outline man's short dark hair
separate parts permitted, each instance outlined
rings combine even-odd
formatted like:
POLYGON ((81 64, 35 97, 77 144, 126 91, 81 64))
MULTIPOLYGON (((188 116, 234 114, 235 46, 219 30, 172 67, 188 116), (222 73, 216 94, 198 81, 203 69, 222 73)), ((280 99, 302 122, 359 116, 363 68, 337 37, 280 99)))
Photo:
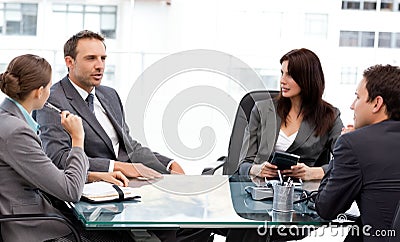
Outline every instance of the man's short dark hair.
POLYGON ((400 70, 398 66, 384 65, 374 65, 365 70, 363 74, 366 82, 366 88, 368 92, 368 102, 373 101, 377 96, 381 96, 386 107, 386 111, 389 119, 396 120, 400 120, 400 70))
POLYGON ((74 59, 75 59, 77 54, 76 49, 78 42, 81 39, 97 39, 103 42, 103 43, 105 47, 104 41, 105 37, 98 33, 97 33, 87 30, 83 30, 74 35, 69 39, 67 41, 64 46, 64 57, 69 56, 70 56, 74 59))

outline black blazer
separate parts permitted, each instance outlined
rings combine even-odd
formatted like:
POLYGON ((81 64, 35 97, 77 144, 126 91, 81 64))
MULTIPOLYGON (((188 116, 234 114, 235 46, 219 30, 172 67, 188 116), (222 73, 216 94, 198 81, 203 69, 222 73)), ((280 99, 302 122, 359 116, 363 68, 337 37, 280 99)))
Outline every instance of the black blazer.
MULTIPOLYGON (((109 87, 103 86, 96 87, 95 94, 105 110, 119 138, 120 147, 119 154, 115 154, 111 141, 93 113, 89 109, 85 102, 66 76, 51 87, 51 93, 48 101, 62 110, 66 110, 78 115, 82 118, 85 135, 84 150, 89 159, 91 171, 108 171, 110 160, 139 162, 161 173, 167 173, 166 167, 171 159, 163 156, 157 153, 153 153, 149 148, 143 146, 132 138, 129 133, 129 129, 126 123, 122 104, 119 96, 115 90, 109 87)), ((36 111, 36 119, 40 126, 41 133, 40 137, 42 140, 44 149, 55 164, 60 168, 64 168, 66 164, 66 159, 71 146, 71 138, 63 128, 60 122, 59 114, 47 108, 36 111)))
MULTIPOLYGON (((400 121, 384 121, 373 125, 370 125, 342 135, 338 140, 334 150, 334 158, 330 163, 329 168, 323 179, 319 188, 319 193, 316 198, 316 207, 317 211, 322 218, 329 219, 335 219, 340 214, 348 210, 355 200, 360 210, 362 224, 371 226, 369 233, 374 234, 375 229, 390 229, 397 204, 400 199, 400 121)), ((384 237, 364 236, 364 241, 384 241, 384 237)))

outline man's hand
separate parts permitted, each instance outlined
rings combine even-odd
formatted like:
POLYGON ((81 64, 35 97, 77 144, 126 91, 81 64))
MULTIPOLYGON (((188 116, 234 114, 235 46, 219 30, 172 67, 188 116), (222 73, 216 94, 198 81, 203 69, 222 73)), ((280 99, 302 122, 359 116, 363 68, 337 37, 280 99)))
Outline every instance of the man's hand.
POLYGON ((130 177, 138 177, 151 178, 149 179, 155 178, 159 178, 163 176, 158 172, 146 166, 141 163, 137 163, 121 162, 115 161, 114 166, 114 171, 118 171, 122 172, 125 176, 130 177))
POLYGON ((127 187, 129 182, 129 181, 124 174, 123 174, 119 171, 116 171, 112 172, 89 172, 88 177, 88 182, 103 181, 105 181, 119 186, 123 186, 127 187))
POLYGON ((170 166, 171 167, 169 167, 171 174, 185 174, 185 173, 181 166, 175 161, 173 161, 170 166))
POLYGON ((348 125, 347 126, 342 128, 341 134, 344 134, 355 130, 354 125, 350 125, 352 124, 348 125))

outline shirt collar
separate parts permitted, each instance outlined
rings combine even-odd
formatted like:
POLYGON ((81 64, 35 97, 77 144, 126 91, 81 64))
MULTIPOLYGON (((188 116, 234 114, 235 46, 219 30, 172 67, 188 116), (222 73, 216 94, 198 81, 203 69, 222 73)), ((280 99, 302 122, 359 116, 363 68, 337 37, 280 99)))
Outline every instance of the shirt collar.
POLYGON ((22 105, 15 100, 11 98, 7 97, 10 100, 18 107, 24 116, 24 117, 28 124, 32 129, 35 133, 37 133, 40 127, 40 126, 32 117, 22 105))
MULTIPOLYGON (((70 82, 74 87, 82 98, 83 100, 87 100, 86 99, 89 94, 89 93, 77 85, 72 81, 68 78, 68 79, 70 82)), ((90 93, 92 93, 95 97, 95 86, 90 93)))

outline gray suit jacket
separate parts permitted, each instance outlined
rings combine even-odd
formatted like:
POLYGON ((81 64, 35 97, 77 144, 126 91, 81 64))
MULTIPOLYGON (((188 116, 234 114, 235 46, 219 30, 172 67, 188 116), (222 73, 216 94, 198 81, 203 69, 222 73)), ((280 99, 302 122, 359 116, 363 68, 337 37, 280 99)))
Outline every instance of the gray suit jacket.
MULTIPOLYGON (((46 155, 42 149, 40 139, 27 123, 22 113, 15 104, 6 98, 0 106, 0 119, 2 123, 0 127, 0 214, 42 213, 52 213, 61 214, 48 201, 41 196, 40 190, 50 194, 62 200, 71 201, 79 201, 86 178, 87 171, 89 166, 88 160, 82 149, 78 148, 73 148, 67 157, 65 170, 59 170, 46 155)), ((66 226, 58 222, 48 221, 27 221, 29 222, 9 223, 3 223, 1 227, 2 231, 3 240, 15 242, 22 241, 40 241, 63 236, 71 232, 66 226)))
MULTIPOLYGON (((276 102, 271 102, 271 100, 264 100, 256 103, 251 113, 249 124, 246 128, 244 136, 244 141, 240 157, 239 174, 248 175, 253 162, 259 164, 269 160, 274 149, 279 133, 281 125, 281 120, 279 116, 276 112, 276 102)), ((336 141, 340 134, 343 126, 340 116, 340 112, 336 108, 336 116, 333 128, 326 134, 322 136, 314 136, 315 125, 304 121, 302 122, 297 135, 292 145, 288 148, 286 152, 299 155, 302 162, 309 166, 322 166, 325 172, 328 160, 318 161, 320 155, 327 150, 332 152, 336 141)))
MULTIPOLYGON (((166 166, 171 159, 153 152, 136 141, 131 138, 128 127, 126 123, 122 104, 118 94, 115 90, 109 87, 103 86, 96 87, 96 96, 105 110, 119 137, 119 154, 115 154, 112 144, 110 139, 94 115, 89 109, 86 103, 79 94, 70 82, 67 76, 51 87, 51 93, 48 101, 62 110, 67 110, 81 117, 82 119, 85 132, 85 142, 84 150, 89 159, 91 171, 108 171, 110 160, 139 162, 162 173, 166 173, 166 166)), ((37 111, 35 117, 40 126, 41 133, 40 138, 42 139, 44 150, 56 165, 60 168, 64 168, 66 163, 66 159, 71 146, 71 139, 67 132, 62 127, 58 113, 47 108, 37 111)))
POLYGON ((335 145, 333 160, 329 163, 329 168, 323 179, 319 188, 319 193, 316 198, 316 208, 319 215, 325 219, 336 219, 340 213, 345 213, 350 207, 355 200, 360 211, 361 223, 367 227, 360 227, 359 231, 364 241, 387 241, 390 237, 378 236, 384 233, 375 234, 376 230, 386 230, 388 236, 391 228, 393 217, 400 200, 400 148, 399 144, 400 136, 400 121, 388 120, 372 125, 366 126, 345 134, 340 137, 335 145))

